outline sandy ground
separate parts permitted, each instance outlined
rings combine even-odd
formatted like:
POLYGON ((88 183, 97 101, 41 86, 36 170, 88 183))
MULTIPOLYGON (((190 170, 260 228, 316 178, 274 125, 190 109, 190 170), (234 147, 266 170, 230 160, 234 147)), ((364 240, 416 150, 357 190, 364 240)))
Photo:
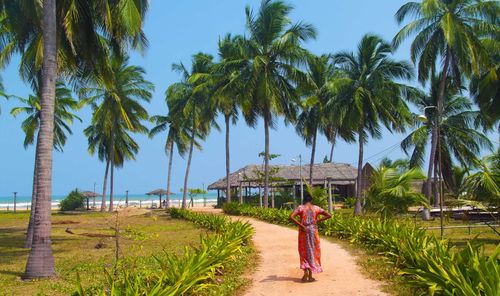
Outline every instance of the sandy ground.
MULTIPOLYGON (((355 257, 350 254, 338 245, 323 239, 321 241, 323 273, 313 275, 317 281, 310 283, 301 283, 303 272, 299 268, 299 261, 297 243, 298 232, 289 228, 271 224, 254 219, 237 217, 236 219, 248 220, 255 229, 254 243, 260 255, 260 261, 255 272, 252 276, 252 284, 246 292, 246 296, 299 295, 361 295, 365 296, 386 295, 381 289, 379 282, 367 278, 360 272, 360 267, 356 264, 355 257)), ((215 212, 212 208, 200 211, 215 212)))

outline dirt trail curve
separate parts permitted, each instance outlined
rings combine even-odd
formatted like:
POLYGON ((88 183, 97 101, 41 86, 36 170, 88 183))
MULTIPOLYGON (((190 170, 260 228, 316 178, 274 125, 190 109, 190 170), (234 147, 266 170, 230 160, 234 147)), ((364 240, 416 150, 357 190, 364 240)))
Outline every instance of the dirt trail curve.
POLYGON ((337 295, 341 296, 356 295, 371 296, 388 295, 381 291, 379 282, 367 278, 361 272, 355 261, 354 257, 338 245, 323 239, 321 239, 323 273, 313 275, 318 281, 310 283, 301 283, 302 271, 298 268, 297 231, 284 227, 263 222, 255 219, 238 217, 239 219, 248 220, 255 229, 254 242, 260 256, 260 262, 252 278, 252 284, 245 294, 249 296, 298 295, 337 295))

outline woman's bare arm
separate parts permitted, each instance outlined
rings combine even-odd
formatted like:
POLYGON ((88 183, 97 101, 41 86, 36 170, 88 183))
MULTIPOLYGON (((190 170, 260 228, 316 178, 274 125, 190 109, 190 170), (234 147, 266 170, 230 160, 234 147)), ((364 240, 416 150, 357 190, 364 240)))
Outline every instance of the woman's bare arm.
POLYGON ((326 211, 323 211, 321 214, 323 217, 317 220, 317 222, 319 222, 327 220, 331 218, 332 216, 331 214, 326 211))
POLYGON ((294 218, 298 215, 296 212, 293 212, 289 217, 289 218, 292 222, 300 227, 300 228, 305 229, 305 226, 294 218))

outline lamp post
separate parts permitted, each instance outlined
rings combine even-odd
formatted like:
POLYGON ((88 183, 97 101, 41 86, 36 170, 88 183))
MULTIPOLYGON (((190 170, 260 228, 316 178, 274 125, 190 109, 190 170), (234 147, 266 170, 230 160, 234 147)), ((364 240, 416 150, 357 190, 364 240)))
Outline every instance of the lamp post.
POLYGON ((14 198, 14 207, 13 210, 14 208, 14 213, 16 213, 16 206, 17 192, 13 192, 14 198))
MULTIPOLYGON (((301 203, 303 200, 303 186, 302 169, 302 158, 300 153, 298 156, 299 167, 300 171, 299 170, 300 178, 300 193, 301 203)), ((296 163, 297 162, 297 158, 294 158, 293 157, 292 162, 296 163)))
MULTIPOLYGON (((444 195, 443 181, 442 168, 441 147, 440 134, 440 130, 442 119, 438 113, 437 130, 437 134, 435 135, 437 138, 437 143, 436 147, 438 154, 438 163, 439 173, 438 177, 439 187, 439 195, 440 217, 440 231, 441 239, 444 235, 444 215, 443 211, 444 195)), ((428 122, 428 118, 425 114, 427 109, 435 109, 439 112, 439 108, 436 106, 427 106, 423 108, 424 114, 418 115, 417 119, 423 122, 428 122)))

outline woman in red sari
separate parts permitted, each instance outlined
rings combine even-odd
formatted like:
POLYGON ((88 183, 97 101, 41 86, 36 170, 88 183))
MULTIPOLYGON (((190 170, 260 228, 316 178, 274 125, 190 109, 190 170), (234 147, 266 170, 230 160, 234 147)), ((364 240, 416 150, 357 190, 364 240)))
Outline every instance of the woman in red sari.
POLYGON ((304 196, 303 204, 296 208, 290 216, 291 221, 292 221, 299 226, 298 246, 300 259, 300 268, 305 272, 302 278, 302 282, 311 282, 316 280, 312 277, 312 273, 319 273, 323 271, 321 265, 321 251, 317 223, 331 218, 331 216, 328 212, 313 204, 311 196, 308 194, 304 196), (300 216, 300 222, 294 218, 300 216), (324 216, 320 218, 319 216, 324 216))

